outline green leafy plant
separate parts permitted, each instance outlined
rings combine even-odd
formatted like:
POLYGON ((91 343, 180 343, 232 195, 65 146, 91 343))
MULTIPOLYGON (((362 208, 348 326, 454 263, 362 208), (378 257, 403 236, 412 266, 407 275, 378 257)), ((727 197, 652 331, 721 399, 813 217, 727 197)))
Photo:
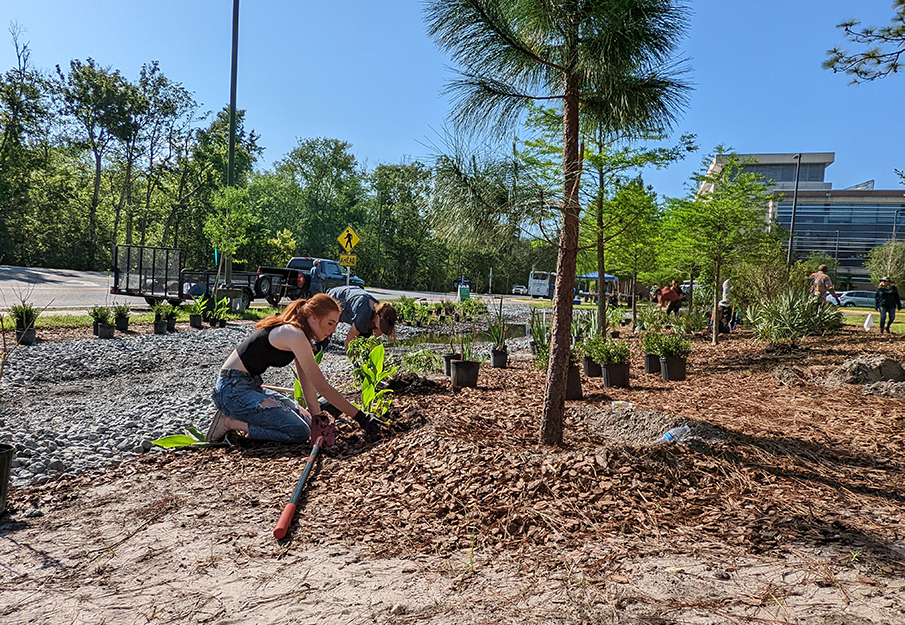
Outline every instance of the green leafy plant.
POLYGON ((746 317, 752 328, 757 339, 772 342, 788 342, 794 345, 800 338, 822 334, 842 327, 842 314, 837 307, 814 297, 805 289, 791 289, 776 298, 752 305, 746 310, 746 317))
POLYGON ((604 346, 607 341, 606 336, 595 334, 586 338, 577 346, 582 357, 587 358, 595 362, 600 363, 604 346))
POLYGON ((650 354, 654 355, 658 354, 659 345, 663 338, 663 334, 657 330, 646 330, 641 336, 642 349, 644 354, 650 354))
POLYGON ((604 340, 597 351, 597 356, 594 360, 602 365, 613 364, 626 364, 630 362, 631 354, 631 350, 629 345, 626 341, 604 340))
POLYGON ((620 311, 616 306, 608 306, 606 310, 606 316, 607 324, 610 330, 618 330, 621 325, 624 316, 622 311, 620 311))
POLYGON ((705 328, 707 324, 706 318, 702 313, 690 311, 687 311, 675 317, 671 323, 673 330, 681 334, 693 334, 699 332, 705 328))
POLYGON ((170 306, 162 301, 156 301, 151 307, 152 311, 158 319, 163 319, 166 315, 170 306))
MULTIPOLYGON (((95 322, 101 324, 108 324, 110 320, 111 312, 110 308, 103 306, 93 306, 88 311, 89 317, 95 322)), ((12 315, 16 315, 14 311, 12 315)))
POLYGON ((131 311, 130 307, 126 304, 117 304, 112 307, 112 313, 114 318, 118 320, 124 319, 128 319, 130 317, 131 311))
POLYGON ((426 349, 408 352, 403 356, 402 367, 406 370, 416 373, 427 373, 440 371, 443 365, 440 356, 426 349))
POLYGON ((202 296, 194 298, 184 307, 189 315, 203 315, 208 303, 208 299, 202 296))
POLYGON ((164 315, 166 319, 174 320, 177 318, 179 310, 182 308, 178 305, 167 305, 164 315))
POLYGON ((550 331, 549 327, 544 324, 542 316, 536 309, 531 309, 529 319, 529 328, 535 347, 534 366, 541 370, 546 369, 549 363, 550 331))
POLYGON ((360 408, 364 411, 382 417, 391 406, 393 398, 393 391, 389 389, 378 390, 378 385, 391 376, 399 369, 395 366, 389 367, 385 366, 385 347, 379 343, 370 353, 368 359, 359 366, 361 383, 361 403, 360 408))
POLYGON ((506 325, 505 318, 503 314, 503 299, 500 297, 498 310, 495 319, 491 319, 488 324, 488 333, 493 343, 493 348, 499 351, 506 351, 506 346, 505 342, 506 334, 506 325))
MULTIPOLYGON (((308 408, 296 368, 292 367, 291 369, 294 381, 293 398, 300 407, 304 408, 308 408)), ((314 356, 315 361, 319 367, 326 352, 322 350, 316 352, 314 356)))
POLYGON ((459 353, 462 354, 462 360, 467 361, 474 361, 474 332, 464 332, 458 335, 459 353))
POLYGON ((218 300, 211 314, 212 317, 217 320, 221 320, 225 319, 230 308, 228 298, 225 297, 219 300, 218 300))
POLYGON ((152 441, 152 444, 165 448, 200 447, 206 447, 221 446, 229 444, 226 440, 213 442, 207 440, 205 435, 191 425, 184 430, 186 434, 176 435, 171 435, 152 441))
POLYGON ((369 357, 374 348, 381 344, 381 340, 377 337, 372 336, 370 337, 359 337, 349 342, 346 353, 352 365, 353 370, 361 366, 369 357))
POLYGON ((691 352, 691 342, 679 334, 669 334, 663 335, 657 345, 657 351, 654 353, 661 358, 688 358, 691 352))
POLYGON ((595 310, 575 310, 573 314, 572 327, 572 335, 581 339, 588 337, 596 332, 598 324, 598 312, 595 310))
POLYGON ((659 306, 653 305, 638 306, 638 318, 639 324, 644 330, 653 331, 660 331, 666 320, 665 312, 659 306))

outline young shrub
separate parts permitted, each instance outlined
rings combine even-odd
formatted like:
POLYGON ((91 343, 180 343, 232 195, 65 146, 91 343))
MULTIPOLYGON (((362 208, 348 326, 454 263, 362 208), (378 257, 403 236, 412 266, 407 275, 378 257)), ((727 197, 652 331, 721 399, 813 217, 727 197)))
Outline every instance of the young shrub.
POLYGON ((491 319, 488 324, 488 333, 493 343, 493 349, 500 351, 506 351, 506 346, 505 342, 506 334, 506 325, 503 313, 503 299, 500 297, 499 306, 495 319, 491 319))
POLYGON ((752 305, 746 310, 746 317, 752 328, 757 339, 772 342, 787 342, 794 346, 802 337, 819 335, 843 327, 842 314, 837 307, 812 296, 809 291, 799 288, 788 290, 777 298, 752 305))
POLYGON ((594 359, 601 365, 616 364, 626 364, 630 362, 631 352, 629 344, 625 341, 605 340, 600 348, 598 354, 599 360, 594 359))
POLYGON ((404 355, 402 363, 403 368, 414 373, 428 373, 441 371, 443 366, 440 356, 426 349, 408 352, 404 355))
POLYGON ((657 350, 655 353, 661 358, 680 358, 687 359, 691 352, 691 345, 690 341, 684 338, 679 334, 670 334, 668 335, 663 335, 657 344, 657 350))
POLYGON ((652 330, 646 330, 641 336, 642 349, 644 354, 648 354, 657 355, 659 352, 659 345, 663 338, 663 334, 658 331, 652 330))
POLYGON ((95 322, 101 324, 109 324, 111 312, 110 308, 102 306, 93 306, 88 311, 89 317, 95 322))
POLYGON ((126 304, 117 304, 113 306, 112 311, 114 319, 120 320, 129 318, 131 313, 130 307, 126 304))

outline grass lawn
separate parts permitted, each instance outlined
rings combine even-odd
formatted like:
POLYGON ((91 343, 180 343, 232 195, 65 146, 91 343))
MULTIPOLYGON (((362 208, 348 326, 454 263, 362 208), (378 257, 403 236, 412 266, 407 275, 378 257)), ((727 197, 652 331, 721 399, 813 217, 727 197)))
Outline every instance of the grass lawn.
MULTIPOLYGON (((879 313, 869 308, 848 308, 843 310, 843 321, 845 325, 854 325, 863 326, 867 315, 873 312, 875 325, 871 331, 876 332, 879 325, 879 313)), ((892 333, 905 333, 905 311, 897 312, 896 320, 891 327, 892 333)))

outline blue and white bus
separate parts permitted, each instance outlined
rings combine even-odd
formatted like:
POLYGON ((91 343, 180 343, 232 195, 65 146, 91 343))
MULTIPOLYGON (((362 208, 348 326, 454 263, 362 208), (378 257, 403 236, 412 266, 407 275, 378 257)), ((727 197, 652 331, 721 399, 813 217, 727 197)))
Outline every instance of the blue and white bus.
POLYGON ((549 299, 553 298, 555 288, 556 272, 533 271, 529 274, 528 287, 528 293, 532 298, 536 298, 540 297, 549 299))

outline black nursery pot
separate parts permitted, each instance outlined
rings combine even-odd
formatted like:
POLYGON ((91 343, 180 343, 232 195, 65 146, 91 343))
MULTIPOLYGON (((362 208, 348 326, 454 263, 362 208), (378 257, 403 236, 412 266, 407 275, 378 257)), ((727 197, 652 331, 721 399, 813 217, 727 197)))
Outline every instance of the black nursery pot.
POLYGON ((508 352, 506 349, 500 350, 495 349, 491 349, 491 366, 495 368, 506 368, 508 361, 508 352))
POLYGON ((622 364, 608 364, 603 366, 604 387, 629 388, 629 363, 622 364))
POLYGON ((168 318, 166 319, 167 331, 170 332, 174 332, 176 329, 176 318, 168 318))
POLYGON ((451 380, 452 386, 460 388, 467 387, 475 388, 477 385, 480 363, 476 361, 454 360, 451 363, 451 380))
POLYGON ((129 321, 128 317, 116 317, 115 320, 115 329, 121 332, 124 332, 128 330, 128 325, 129 321))
POLYGON ((654 354, 644 354, 645 373, 652 374, 657 374, 661 373, 660 362, 660 357, 654 354))
POLYGON ((579 400, 583 399, 583 394, 581 384, 581 370, 577 365, 571 365, 570 363, 567 376, 567 382, 565 398, 567 400, 579 400))
POLYGON ((115 331, 115 327, 113 324, 105 323, 101 323, 98 327, 98 337, 102 339, 110 339, 114 338, 115 331))
POLYGON ((687 363, 686 359, 677 357, 670 357, 668 358, 660 358, 660 365, 662 378, 666 381, 681 381, 686 379, 686 367, 687 363))
POLYGON ((603 377, 603 374, 601 365, 590 358, 586 357, 582 360, 583 364, 584 372, 587 377, 597 377, 595 378, 603 377))
POLYGON ((443 356, 444 362, 444 367, 445 375, 450 376, 451 374, 451 361, 459 360, 463 357, 461 353, 448 353, 443 356))
POLYGON ((197 329, 202 329, 202 319, 203 319, 202 315, 190 315, 189 319, 190 327, 197 329))
POLYGON ((167 330, 167 324, 166 320, 158 320, 153 323, 154 330, 154 334, 166 334, 167 330))

